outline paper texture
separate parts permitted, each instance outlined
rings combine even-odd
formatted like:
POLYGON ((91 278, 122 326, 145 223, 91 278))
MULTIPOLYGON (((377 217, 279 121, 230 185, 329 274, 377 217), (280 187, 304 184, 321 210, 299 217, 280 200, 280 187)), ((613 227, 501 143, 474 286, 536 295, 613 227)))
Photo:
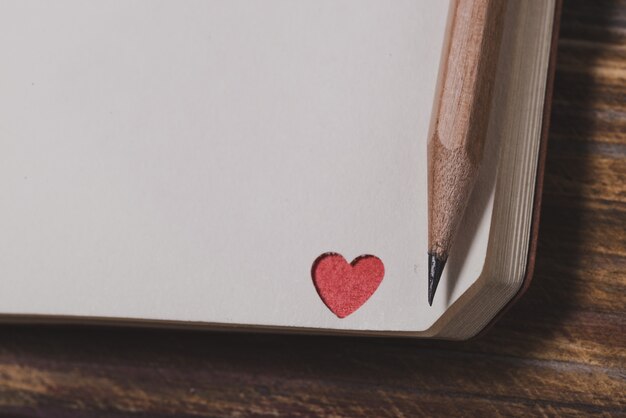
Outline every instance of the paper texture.
POLYGON ((491 212, 480 215, 470 251, 451 292, 443 281, 433 308, 428 308, 426 272, 426 141, 449 3, 440 1, 327 0, 87 1, 4 0, 0 4, 0 165, 0 313, 64 315, 363 330, 424 330, 481 274, 491 212), (349 261, 362 254, 372 254, 384 261, 385 278, 368 302, 349 317, 340 320, 325 307, 310 280, 312 262, 327 251, 339 252, 349 261))

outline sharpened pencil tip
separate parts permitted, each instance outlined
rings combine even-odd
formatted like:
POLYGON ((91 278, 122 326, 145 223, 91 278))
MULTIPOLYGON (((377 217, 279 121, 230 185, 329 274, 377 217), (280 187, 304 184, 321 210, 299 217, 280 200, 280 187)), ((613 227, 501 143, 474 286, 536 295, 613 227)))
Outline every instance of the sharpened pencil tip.
POLYGON ((441 277, 444 267, 446 263, 447 259, 442 259, 431 253, 428 253, 428 302, 431 307, 432 305, 435 293, 441 277))

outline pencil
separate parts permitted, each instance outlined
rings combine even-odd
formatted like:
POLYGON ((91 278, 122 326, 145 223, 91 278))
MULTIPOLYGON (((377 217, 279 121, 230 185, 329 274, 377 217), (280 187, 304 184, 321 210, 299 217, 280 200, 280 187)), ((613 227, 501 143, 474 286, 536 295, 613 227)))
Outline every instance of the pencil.
POLYGON ((482 158, 491 104, 505 8, 505 0, 453 0, 451 5, 444 59, 438 83, 438 90, 428 142, 428 192, 429 196, 428 211, 429 220, 428 241, 428 301, 431 305, 451 248, 476 180, 482 158))

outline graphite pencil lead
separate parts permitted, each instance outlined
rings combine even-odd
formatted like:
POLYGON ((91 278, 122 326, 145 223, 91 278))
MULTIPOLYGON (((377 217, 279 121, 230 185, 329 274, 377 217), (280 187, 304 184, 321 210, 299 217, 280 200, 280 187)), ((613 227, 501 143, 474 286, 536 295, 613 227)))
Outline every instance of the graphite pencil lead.
POLYGON ((441 277, 444 267, 446 263, 447 259, 442 259, 431 253, 428 253, 428 302, 431 307, 432 305, 435 293, 441 277))

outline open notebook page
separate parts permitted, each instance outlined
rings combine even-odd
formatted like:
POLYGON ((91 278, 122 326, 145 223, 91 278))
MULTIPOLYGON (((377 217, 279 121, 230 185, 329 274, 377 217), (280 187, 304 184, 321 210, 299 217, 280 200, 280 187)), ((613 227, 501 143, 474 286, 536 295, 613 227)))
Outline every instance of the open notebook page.
POLYGON ((7 0, 0 3, 0 51, 4 57, 0 72, 0 231, 0 313, 11 314, 191 321, 212 323, 364 330, 426 330, 480 274, 483 266, 490 223, 490 202, 478 213, 469 251, 451 293, 443 282, 433 307, 427 306, 426 257, 426 143, 448 11, 448 2, 364 0, 233 0, 191 1, 7 0), (362 307, 344 319, 337 318, 321 301, 311 280, 312 261, 325 252, 340 252, 348 261, 372 253, 383 261, 386 273, 378 289, 362 307))

